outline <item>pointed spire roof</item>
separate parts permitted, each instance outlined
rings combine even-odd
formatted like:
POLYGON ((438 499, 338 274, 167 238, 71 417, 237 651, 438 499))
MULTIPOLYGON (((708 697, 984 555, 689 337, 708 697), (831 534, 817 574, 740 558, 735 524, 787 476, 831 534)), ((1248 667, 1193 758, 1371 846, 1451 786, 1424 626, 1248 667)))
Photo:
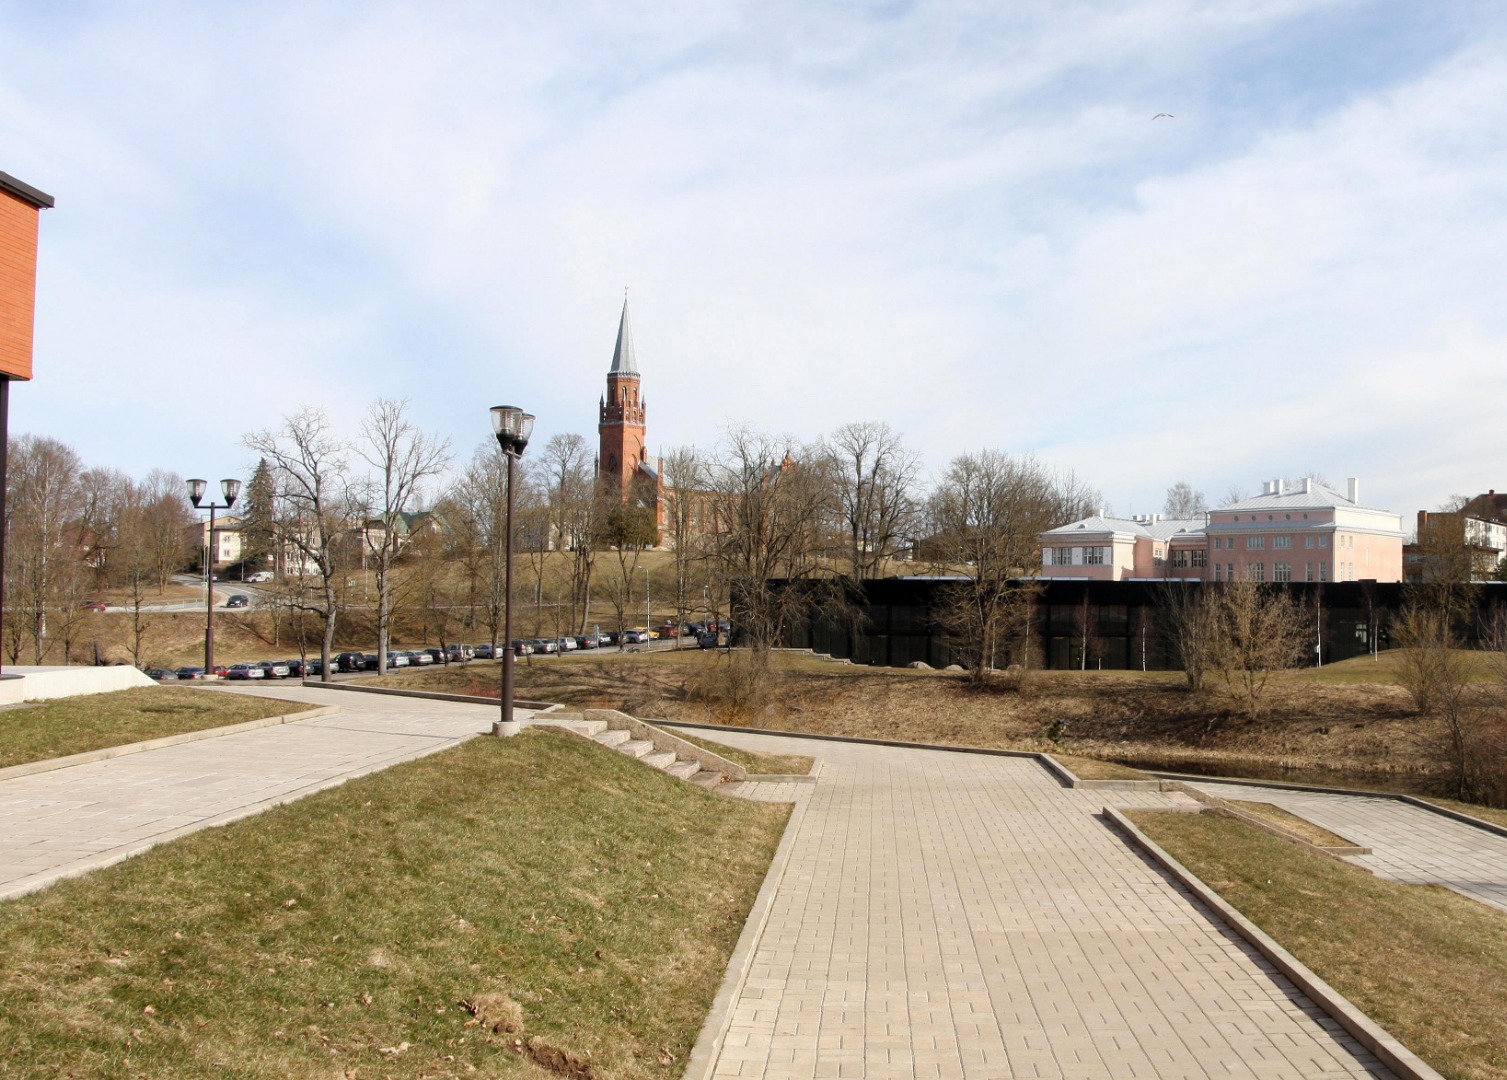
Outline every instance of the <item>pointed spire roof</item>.
POLYGON ((638 375, 631 331, 627 298, 625 297, 615 349, 609 374, 623 374, 638 375))

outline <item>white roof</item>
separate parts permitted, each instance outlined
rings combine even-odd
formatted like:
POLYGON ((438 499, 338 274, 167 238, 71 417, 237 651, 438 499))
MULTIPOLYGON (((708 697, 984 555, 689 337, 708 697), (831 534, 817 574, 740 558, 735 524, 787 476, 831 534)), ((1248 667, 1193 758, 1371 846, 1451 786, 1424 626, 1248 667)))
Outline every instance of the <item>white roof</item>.
POLYGON ((1215 512, 1237 511, 1348 508, 1366 508, 1351 500, 1345 495, 1315 480, 1308 480, 1308 492, 1301 485, 1280 492, 1273 490, 1218 508, 1215 512))
POLYGON ((1202 516, 1191 519, 1154 518, 1150 519, 1122 519, 1099 515, 1092 516, 1045 532, 1041 536, 1058 541, 1101 534, 1117 533, 1167 542, 1178 536, 1202 536, 1206 524, 1202 516))

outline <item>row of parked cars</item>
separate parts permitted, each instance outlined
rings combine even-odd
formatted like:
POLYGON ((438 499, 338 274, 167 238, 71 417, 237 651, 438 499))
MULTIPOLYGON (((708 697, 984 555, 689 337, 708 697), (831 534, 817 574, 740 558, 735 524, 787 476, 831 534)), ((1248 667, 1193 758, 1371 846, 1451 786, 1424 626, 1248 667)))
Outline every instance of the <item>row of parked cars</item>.
MULTIPOLYGON (((512 647, 515 656, 554 655, 578 650, 646 643, 655 637, 694 637, 702 649, 718 645, 718 624, 697 622, 676 628, 673 634, 639 628, 624 630, 621 635, 614 631, 596 632, 586 635, 514 640, 512 647)), ((272 660, 215 666, 214 674, 223 679, 238 680, 315 677, 323 672, 319 656, 306 659, 272 660)), ((387 654, 387 669, 429 666, 470 660, 499 658, 504 650, 500 648, 495 653, 489 642, 474 645, 453 644, 444 649, 390 650, 387 654)), ((337 654, 333 661, 334 671, 349 673, 379 670, 378 654, 348 651, 337 654)), ((206 671, 202 666, 188 665, 176 669, 152 668, 145 673, 158 682, 203 680, 206 671)))

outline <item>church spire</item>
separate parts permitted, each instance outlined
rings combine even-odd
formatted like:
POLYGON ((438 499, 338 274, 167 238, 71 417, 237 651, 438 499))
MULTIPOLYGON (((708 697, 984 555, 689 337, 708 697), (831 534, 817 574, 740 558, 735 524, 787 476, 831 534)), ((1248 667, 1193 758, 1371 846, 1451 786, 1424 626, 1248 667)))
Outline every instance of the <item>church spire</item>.
POLYGON ((638 375, 631 331, 627 298, 625 297, 615 349, 609 374, 638 375))

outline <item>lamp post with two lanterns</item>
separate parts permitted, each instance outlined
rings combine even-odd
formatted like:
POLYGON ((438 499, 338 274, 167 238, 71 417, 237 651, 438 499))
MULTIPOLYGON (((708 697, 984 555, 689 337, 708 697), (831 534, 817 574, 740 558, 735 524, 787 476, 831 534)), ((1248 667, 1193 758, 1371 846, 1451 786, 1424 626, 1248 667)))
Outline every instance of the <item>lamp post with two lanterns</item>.
POLYGON ((216 509, 231 509, 240 493, 241 481, 233 479, 221 480, 221 490, 225 501, 222 506, 211 501, 206 507, 202 502, 208 483, 202 479, 189 479, 187 483, 189 498, 195 509, 208 509, 210 513, 208 534, 206 538, 204 568, 206 595, 206 622, 204 676, 208 680, 214 677, 213 573, 215 533, 214 526, 216 509))
POLYGON ((533 429, 535 417, 514 406, 495 406, 490 411, 494 434, 507 461, 507 486, 505 530, 505 596, 501 691, 501 716, 493 734, 508 736, 517 734, 521 727, 513 717, 513 692, 512 599, 514 484, 516 460, 524 453, 533 429))

